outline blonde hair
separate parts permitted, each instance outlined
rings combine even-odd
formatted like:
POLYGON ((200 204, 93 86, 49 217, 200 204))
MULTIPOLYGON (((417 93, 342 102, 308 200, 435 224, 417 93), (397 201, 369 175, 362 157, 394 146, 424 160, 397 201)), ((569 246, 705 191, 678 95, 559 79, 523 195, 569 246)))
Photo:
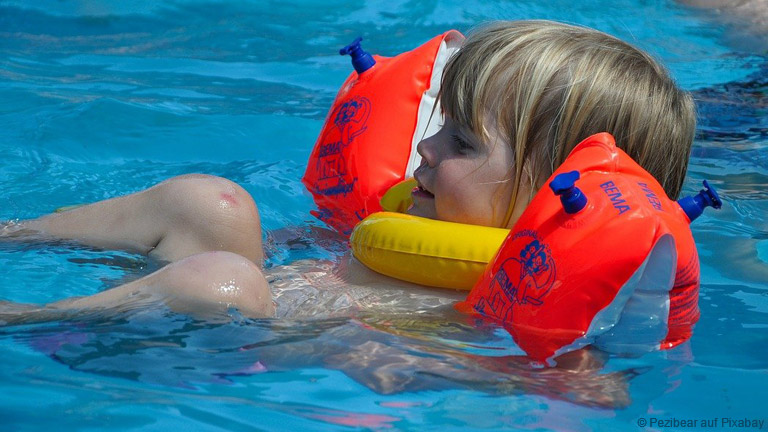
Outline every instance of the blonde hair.
POLYGON ((691 96, 678 88, 665 69, 644 52, 618 39, 596 30, 548 21, 495 22, 480 28, 469 37, 459 52, 449 62, 444 73, 440 97, 444 113, 486 141, 491 140, 489 130, 493 127, 512 146, 515 156, 513 197, 509 208, 514 208, 519 187, 525 173, 533 194, 562 162, 575 145, 595 132, 609 132, 616 138, 617 144, 659 181, 670 198, 676 199, 679 194, 687 167, 695 126, 695 111, 691 96))

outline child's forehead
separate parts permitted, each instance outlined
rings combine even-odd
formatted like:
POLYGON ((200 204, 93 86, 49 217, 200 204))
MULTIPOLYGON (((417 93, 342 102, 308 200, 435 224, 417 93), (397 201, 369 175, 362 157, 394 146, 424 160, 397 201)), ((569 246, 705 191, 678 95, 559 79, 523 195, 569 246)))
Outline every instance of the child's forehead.
POLYGON ((450 125, 451 127, 469 135, 477 135, 477 134, 473 127, 465 120, 461 118, 458 118, 446 112, 443 117, 443 125, 450 125))
POLYGON ((473 137, 478 141, 486 144, 490 141, 496 141, 504 137, 499 127, 497 127, 497 121, 495 117, 489 113, 487 113, 474 120, 473 118, 472 124, 465 120, 450 118, 454 126, 463 133, 471 137, 473 137))
POLYGON ((495 112, 495 108, 489 107, 474 109, 456 110, 456 105, 448 103, 441 106, 441 111, 443 119, 443 124, 449 124, 468 138, 473 138, 476 142, 487 145, 498 142, 508 142, 507 133, 503 128, 499 127, 500 122, 504 122, 495 112))
POLYGON ((444 123, 443 127, 450 127, 453 132, 459 134, 463 139, 468 140, 476 144, 484 145, 486 140, 484 139, 482 134, 478 134, 474 129, 467 124, 463 122, 457 121, 448 116, 445 116, 444 123))

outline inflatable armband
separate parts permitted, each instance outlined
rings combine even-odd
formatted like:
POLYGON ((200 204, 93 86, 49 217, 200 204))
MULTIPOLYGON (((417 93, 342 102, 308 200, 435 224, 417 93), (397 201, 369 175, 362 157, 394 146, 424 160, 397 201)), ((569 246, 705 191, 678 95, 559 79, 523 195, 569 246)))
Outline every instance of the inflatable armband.
POLYGON ((435 107, 442 71, 447 61, 464 39, 458 31, 448 31, 415 49, 392 58, 372 56, 361 49, 358 39, 340 52, 351 55, 355 71, 344 82, 329 113, 309 160, 303 181, 314 198, 319 210, 314 214, 341 233, 348 234, 354 225, 370 213, 380 210, 379 200, 387 189, 413 172, 420 162, 416 149, 419 140, 436 133, 441 112, 435 107))
POLYGON ((534 198, 503 243, 499 251, 465 301, 456 306, 461 311, 481 314, 499 321, 513 336, 518 344, 532 359, 544 361, 591 343, 609 352, 638 353, 660 348, 670 348, 688 339, 698 318, 699 260, 688 224, 708 205, 721 206, 715 191, 707 189, 697 197, 681 199, 680 204, 668 199, 656 180, 616 146, 611 135, 603 133, 588 138, 577 146, 534 198))

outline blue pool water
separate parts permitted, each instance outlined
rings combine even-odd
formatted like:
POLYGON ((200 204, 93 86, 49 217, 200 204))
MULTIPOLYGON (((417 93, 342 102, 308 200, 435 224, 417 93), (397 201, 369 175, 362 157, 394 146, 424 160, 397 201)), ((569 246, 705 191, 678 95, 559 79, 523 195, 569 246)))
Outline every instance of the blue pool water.
MULTIPOLYGON (((717 26, 706 14, 664 1, 618 0, 581 3, 569 1, 366 1, 337 0, 289 2, 189 0, 169 1, 111 1, 0 0, 0 220, 37 217, 64 205, 95 201, 140 190, 174 175, 199 172, 223 176, 242 184, 258 202, 269 238, 270 266, 289 264, 299 259, 335 259, 345 248, 308 215, 313 206, 299 180, 323 118, 350 65, 336 50, 360 34, 371 51, 394 56, 451 27, 464 31, 486 19, 550 18, 593 26, 638 44, 664 61, 684 88, 693 91, 699 105, 700 124, 684 191, 690 195, 705 177, 717 186, 727 205, 719 212, 709 211, 692 225, 702 259, 701 317, 691 341, 676 349, 635 358, 611 358, 600 373, 567 374, 508 361, 511 342, 504 332, 460 326, 455 318, 439 314, 409 315, 366 314, 309 320, 237 320, 226 325, 203 322, 155 308, 35 325, 0 327, 0 426, 5 430, 165 430, 179 426, 195 430, 493 430, 515 429, 589 431, 637 430, 639 419, 768 419, 768 225, 763 217, 768 211, 768 67, 765 58, 726 45, 728 30, 717 26)), ((147 273, 157 266, 138 255, 63 245, 0 244, 0 300, 40 303, 94 293, 147 273)))

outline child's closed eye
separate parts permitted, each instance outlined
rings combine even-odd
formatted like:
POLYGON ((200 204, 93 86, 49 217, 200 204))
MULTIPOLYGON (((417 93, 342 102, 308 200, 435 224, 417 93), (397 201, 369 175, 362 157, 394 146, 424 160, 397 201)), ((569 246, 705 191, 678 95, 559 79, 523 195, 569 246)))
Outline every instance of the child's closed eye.
POLYGON ((452 139, 456 146, 457 151, 462 154, 465 154, 475 149, 473 146, 457 134, 451 135, 452 139))

